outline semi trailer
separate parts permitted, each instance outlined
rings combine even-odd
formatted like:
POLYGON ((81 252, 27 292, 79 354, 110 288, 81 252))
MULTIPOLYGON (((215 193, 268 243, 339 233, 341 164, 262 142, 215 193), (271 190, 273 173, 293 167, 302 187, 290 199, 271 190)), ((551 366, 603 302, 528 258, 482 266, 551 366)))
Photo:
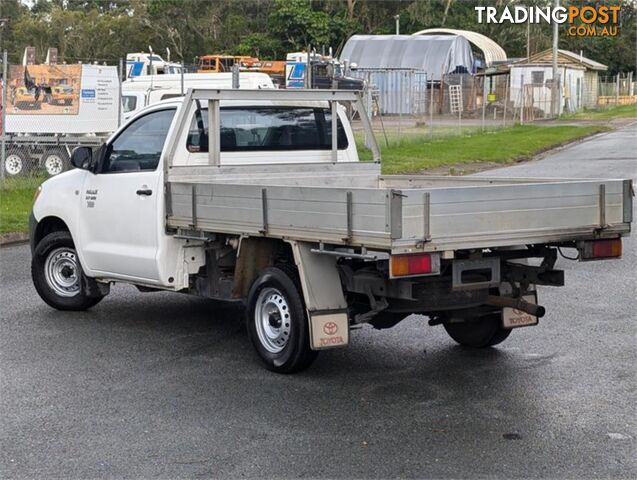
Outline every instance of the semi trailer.
POLYGON ((7 91, 2 95, 6 100, 3 125, 0 134, 4 136, 5 151, 3 168, 7 176, 17 176, 42 171, 49 175, 55 175, 70 168, 70 157, 73 149, 79 146, 98 146, 119 126, 120 100, 117 68, 113 66, 77 65, 41 65, 11 66, 6 84, 7 91))

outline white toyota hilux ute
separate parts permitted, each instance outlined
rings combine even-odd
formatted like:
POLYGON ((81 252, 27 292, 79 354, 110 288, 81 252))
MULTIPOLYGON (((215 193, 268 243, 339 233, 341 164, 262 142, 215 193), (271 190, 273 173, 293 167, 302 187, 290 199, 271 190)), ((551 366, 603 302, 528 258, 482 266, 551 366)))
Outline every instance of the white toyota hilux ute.
POLYGON ((266 368, 288 374, 308 367, 320 350, 348 345, 352 327, 365 323, 379 329, 390 328, 414 312, 429 317, 429 325, 441 325, 455 342, 478 349, 502 343, 515 328, 536 325, 546 311, 538 304, 536 285, 563 286, 565 273, 555 265, 564 248, 581 261, 621 257, 622 237, 631 231, 633 187, 630 180, 399 176, 381 176, 379 150, 359 96, 351 91, 190 89, 183 98, 160 102, 139 112, 97 149, 79 147, 71 156, 75 169, 43 182, 37 193, 30 222, 33 284, 44 302, 61 310, 86 310, 100 302, 113 282, 133 283, 141 292, 170 291, 245 303, 248 335, 266 368), (375 161, 359 163, 355 139, 342 104, 354 103, 375 161))

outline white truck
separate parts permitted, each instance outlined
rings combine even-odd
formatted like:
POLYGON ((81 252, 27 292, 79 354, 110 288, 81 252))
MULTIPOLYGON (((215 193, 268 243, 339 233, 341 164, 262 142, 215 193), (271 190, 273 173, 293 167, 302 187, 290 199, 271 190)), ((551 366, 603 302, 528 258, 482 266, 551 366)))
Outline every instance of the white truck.
POLYGON ((3 167, 7 176, 17 176, 42 168, 48 175, 55 175, 69 168, 71 151, 78 146, 99 146, 119 125, 119 82, 116 67, 93 65, 30 65, 26 67, 13 66, 7 83, 5 125, 1 134, 5 135, 6 152, 3 167), (36 80, 46 84, 49 88, 38 91, 24 87, 25 67, 36 80))
POLYGON ((53 308, 84 311, 100 302, 113 282, 133 283, 142 292, 171 291, 245 303, 247 332, 264 366, 282 374, 306 369, 322 349, 347 346, 352 327, 362 324, 388 329, 413 313, 429 316, 429 325, 442 325, 455 342, 478 349, 503 342, 514 328, 537 324, 545 309, 537 303, 536 285, 562 286, 564 271, 555 268, 560 248, 576 248, 579 261, 620 257, 623 236, 631 232, 633 187, 630 180, 595 180, 404 176, 385 176, 380 173, 380 154, 358 95, 350 91, 302 90, 194 90, 182 98, 157 103, 138 113, 99 149, 79 148, 71 158, 77 169, 47 180, 39 189, 30 220, 33 282, 41 298, 53 308), (376 161, 359 163, 353 133, 340 103, 356 101, 376 161))
MULTIPOLYGON (((189 88, 232 88, 232 73, 186 73, 178 74, 147 75, 129 78, 122 83, 122 116, 124 121, 146 106, 167 99, 183 96, 189 88)), ((252 72, 242 72, 239 77, 239 89, 270 89, 275 88, 270 76, 264 73, 252 72)))

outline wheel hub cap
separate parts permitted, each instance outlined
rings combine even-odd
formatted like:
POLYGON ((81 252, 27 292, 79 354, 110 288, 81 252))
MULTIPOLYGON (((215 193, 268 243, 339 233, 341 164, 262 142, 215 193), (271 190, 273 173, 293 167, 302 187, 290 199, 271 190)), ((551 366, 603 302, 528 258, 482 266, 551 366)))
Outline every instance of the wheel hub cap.
POLYGON ((288 303, 279 290, 269 287, 261 291, 256 301, 255 314, 254 320, 258 337, 264 348, 272 353, 278 353, 284 349, 289 339, 290 331, 290 315, 288 303))
POLYGON ((51 155, 46 158, 45 163, 45 168, 48 174, 52 176, 61 173, 63 169, 63 163, 61 158, 57 155, 51 155))
POLYGON ((17 175, 22 171, 23 165, 22 159, 16 155, 8 155, 5 160, 5 170, 11 175, 17 175))
POLYGON ((51 252, 48 256, 45 262, 45 278, 50 288, 54 290, 56 294, 65 297, 71 297, 77 295, 80 290, 80 272, 75 250, 66 247, 62 247, 51 252))

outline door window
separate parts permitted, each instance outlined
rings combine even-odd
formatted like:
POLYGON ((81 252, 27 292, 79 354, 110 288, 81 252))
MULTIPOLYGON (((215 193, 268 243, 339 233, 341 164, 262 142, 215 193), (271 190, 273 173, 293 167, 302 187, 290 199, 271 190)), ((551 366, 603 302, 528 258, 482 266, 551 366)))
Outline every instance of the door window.
POLYGON ((110 145, 101 173, 143 171, 156 170, 169 129, 176 109, 172 108, 153 112, 137 119, 123 131, 119 135, 110 145))
POLYGON ((122 109, 123 113, 127 113, 136 110, 137 106, 137 97, 133 95, 123 95, 122 98, 122 109))

